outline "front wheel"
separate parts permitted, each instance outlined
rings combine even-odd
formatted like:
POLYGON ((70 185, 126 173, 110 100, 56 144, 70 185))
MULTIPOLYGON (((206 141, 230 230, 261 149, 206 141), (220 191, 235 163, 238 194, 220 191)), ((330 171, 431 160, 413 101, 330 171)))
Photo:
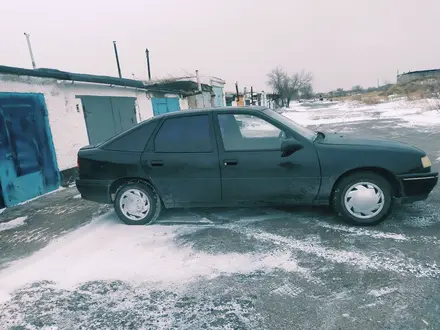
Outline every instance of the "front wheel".
POLYGON ((151 223, 159 216, 161 209, 161 202, 159 197, 149 185, 141 182, 128 182, 118 189, 114 203, 115 210, 119 218, 125 223, 129 225, 143 225, 151 223))
POLYGON ((389 182, 381 176, 370 172, 359 172, 348 176, 340 181, 334 192, 332 204, 335 210, 342 215, 344 219, 351 224, 368 226, 375 225, 385 220, 391 210, 393 202, 392 188, 389 182))

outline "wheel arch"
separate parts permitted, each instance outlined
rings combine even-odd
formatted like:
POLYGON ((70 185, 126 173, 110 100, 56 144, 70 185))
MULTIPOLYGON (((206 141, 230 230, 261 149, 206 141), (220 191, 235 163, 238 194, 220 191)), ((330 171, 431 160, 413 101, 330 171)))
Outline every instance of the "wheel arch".
POLYGON ((160 199, 162 201, 163 201, 162 197, 159 192, 150 180, 145 178, 133 177, 123 177, 125 178, 120 178, 114 181, 110 186, 109 192, 111 201, 114 202, 117 191, 124 185, 128 183, 135 183, 137 182, 148 185, 150 188, 154 190, 154 191, 160 199))
POLYGON ((335 191, 341 181, 345 178, 351 175, 356 173, 367 172, 376 174, 382 177, 388 181, 392 187, 393 197, 401 197, 401 187, 399 182, 396 176, 390 171, 383 168, 377 167, 360 167, 362 168, 357 168, 347 171, 340 175, 333 185, 331 192, 330 201, 332 201, 334 196, 335 191))

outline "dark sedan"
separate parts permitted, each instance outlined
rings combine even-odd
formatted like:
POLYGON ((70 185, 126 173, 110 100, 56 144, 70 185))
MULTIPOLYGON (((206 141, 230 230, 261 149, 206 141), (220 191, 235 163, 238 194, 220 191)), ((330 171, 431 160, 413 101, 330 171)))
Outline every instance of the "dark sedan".
POLYGON ((140 123, 135 127, 98 145, 83 147, 78 154, 79 179, 75 182, 83 199, 112 204, 121 220, 128 224, 145 224, 153 222, 159 215, 162 208, 193 207, 218 207, 303 204, 308 205, 330 205, 348 222, 358 225, 374 225, 384 220, 391 210, 394 201, 398 199, 405 203, 426 199, 438 181, 438 173, 431 172, 431 163, 425 152, 417 148, 400 142, 380 139, 355 139, 335 134, 326 134, 310 130, 297 124, 286 117, 270 109, 259 107, 229 107, 175 112, 158 116, 140 123))

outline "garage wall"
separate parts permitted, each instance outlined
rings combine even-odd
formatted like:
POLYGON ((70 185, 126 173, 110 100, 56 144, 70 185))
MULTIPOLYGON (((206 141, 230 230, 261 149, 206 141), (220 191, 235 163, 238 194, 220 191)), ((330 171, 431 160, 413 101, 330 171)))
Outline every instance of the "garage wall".
POLYGON ((145 91, 138 91, 130 88, 110 87, 105 85, 101 85, 84 83, 61 82, 54 79, 41 78, 0 74, 0 92, 37 93, 43 93, 47 107, 50 127, 52 133, 59 170, 65 170, 76 166, 77 152, 79 148, 88 144, 88 137, 81 102, 77 95, 115 96, 136 97, 137 118, 138 122, 145 120, 153 116, 152 104, 145 91))
POLYGON ((203 91, 201 94, 192 95, 187 97, 187 100, 189 109, 207 108, 212 107, 211 97, 211 93, 203 91))
POLYGON ((180 109, 183 110, 188 110, 189 108, 188 99, 186 98, 180 98, 179 102, 180 104, 180 109))

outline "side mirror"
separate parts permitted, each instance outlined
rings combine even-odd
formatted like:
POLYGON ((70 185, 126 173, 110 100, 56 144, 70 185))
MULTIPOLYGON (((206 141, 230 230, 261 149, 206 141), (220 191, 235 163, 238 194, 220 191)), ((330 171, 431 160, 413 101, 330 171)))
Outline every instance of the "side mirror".
POLYGON ((281 149, 282 152, 281 157, 287 157, 300 150, 304 148, 297 140, 293 139, 289 138, 291 139, 286 139, 282 142, 281 149))

